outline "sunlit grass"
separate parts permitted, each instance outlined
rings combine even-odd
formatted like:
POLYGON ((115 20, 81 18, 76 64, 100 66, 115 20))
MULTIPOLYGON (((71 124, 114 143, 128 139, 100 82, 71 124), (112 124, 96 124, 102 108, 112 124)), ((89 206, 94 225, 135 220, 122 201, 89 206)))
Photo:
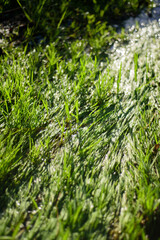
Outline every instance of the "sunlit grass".
POLYGON ((134 80, 136 84, 128 94, 121 86, 123 75, 123 64, 117 67, 117 76, 112 74, 112 64, 104 54, 105 42, 105 31, 103 31, 99 40, 92 38, 87 42, 83 40, 69 41, 61 47, 58 40, 45 46, 41 45, 29 51, 18 48, 1 57, 0 74, 0 201, 0 239, 154 239, 160 237, 158 228, 160 220, 160 186, 159 182, 160 174, 159 151, 160 126, 159 121, 159 92, 160 88, 151 64, 147 58, 144 66, 139 65, 139 55, 133 52, 134 80), (140 67, 144 74, 145 78, 138 73, 140 67), (103 54, 96 54, 101 52, 101 46, 103 54))
MULTIPOLYGON (((159 110, 150 99, 150 92, 155 90, 151 84, 151 78, 147 84, 143 84, 127 97, 119 87, 123 67, 119 71, 119 76, 117 82, 117 90, 113 87, 115 81, 108 68, 104 76, 98 58, 84 52, 85 43, 78 41, 69 48, 70 58, 67 62, 59 55, 53 43, 49 44, 45 49, 40 48, 27 54, 19 53, 16 58, 12 55, 1 58, 1 100, 0 104, 1 112, 0 120, 1 126, 1 159, 0 163, 1 195, 1 213, 0 236, 11 236, 13 240, 19 238, 64 239, 104 239, 108 238, 115 239, 119 238, 136 239, 140 236, 147 240, 147 234, 155 234, 150 231, 150 223, 158 224, 159 202, 159 118, 158 114, 159 110)), ((136 72, 138 66, 134 57, 136 72)), ((105 67, 110 66, 106 59, 105 67)), ((160 96, 156 95, 157 102, 160 96)))

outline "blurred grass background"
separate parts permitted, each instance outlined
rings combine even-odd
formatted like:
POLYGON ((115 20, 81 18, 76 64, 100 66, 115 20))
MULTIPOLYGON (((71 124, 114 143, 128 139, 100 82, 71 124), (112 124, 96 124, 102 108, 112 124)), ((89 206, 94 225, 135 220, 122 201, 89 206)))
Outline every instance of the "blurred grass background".
POLYGON ((133 16, 139 13, 142 8, 151 6, 152 2, 149 0, 108 0, 87 0, 81 1, 69 0, 59 0, 61 1, 53 0, 39 0, 37 5, 37 0, 6 0, 1 0, 0 7, 1 14, 3 14, 10 9, 10 10, 16 8, 20 6, 24 12, 29 22, 33 22, 32 23, 36 31, 40 32, 39 31, 49 37, 54 36, 57 32, 61 25, 66 26, 66 34, 75 34, 75 36, 81 34, 87 34, 85 33, 92 34, 87 27, 89 25, 91 29, 97 23, 105 22, 106 24, 119 23, 119 21, 125 19, 129 16, 133 16))

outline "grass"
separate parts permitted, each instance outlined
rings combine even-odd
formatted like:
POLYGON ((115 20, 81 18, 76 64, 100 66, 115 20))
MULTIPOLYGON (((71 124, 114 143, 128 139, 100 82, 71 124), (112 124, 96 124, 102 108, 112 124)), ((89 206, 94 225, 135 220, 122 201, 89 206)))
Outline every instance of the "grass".
MULTIPOLYGON (((38 5, 36 0, 1 0, 0 4, 0 8, 1 18, 4 19, 8 17, 13 15, 12 22, 14 18, 14 15, 18 15, 16 11, 20 8, 26 17, 26 21, 23 20, 22 24, 24 25, 24 21, 26 26, 24 32, 22 27, 18 27, 14 29, 10 35, 11 42, 16 39, 18 34, 22 40, 20 41, 25 43, 31 41, 36 41, 36 37, 40 36, 50 41, 55 41, 56 37, 60 37, 64 40, 73 39, 73 40, 86 37, 92 41, 96 37, 100 36, 100 33, 105 30, 107 35, 110 35, 110 40, 113 36, 114 28, 110 26, 106 28, 106 25, 111 24, 119 23, 122 19, 127 19, 130 15, 134 16, 138 13, 145 7, 151 7, 153 4, 151 0, 131 0, 133 1, 125 0, 114 0, 110 1, 106 0, 101 1, 99 0, 80 1, 70 0, 69 1, 63 0, 60 1, 56 0, 39 0, 38 5)), ((96 41, 93 42, 96 44, 96 41)))
POLYGON ((159 91, 159 87, 154 69, 146 57, 146 65, 141 67, 147 77, 139 76, 139 57, 136 52, 133 56, 133 61, 135 73, 136 88, 129 94, 125 95, 125 90, 120 87, 123 70, 123 64, 119 68, 117 77, 111 74, 111 64, 102 51, 105 47, 105 31, 102 31, 101 37, 77 40, 62 43, 61 39, 54 42, 49 42, 46 46, 42 44, 31 50, 18 47, 1 56, 0 75, 0 202, 0 239, 139 239, 156 239, 160 236, 159 229, 160 200, 159 181, 160 175, 159 152, 159 91), (155 80, 156 86, 151 83, 155 80))

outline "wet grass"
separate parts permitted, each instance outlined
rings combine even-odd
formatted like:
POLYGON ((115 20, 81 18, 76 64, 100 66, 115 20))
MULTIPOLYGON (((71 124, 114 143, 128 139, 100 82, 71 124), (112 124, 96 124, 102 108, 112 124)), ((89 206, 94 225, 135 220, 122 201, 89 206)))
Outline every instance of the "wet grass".
MULTIPOLYGON (((104 28, 108 30, 108 35, 112 38, 114 28, 110 26, 106 28, 106 26, 115 24, 119 24, 122 19, 125 19, 129 16, 135 16, 140 12, 142 8, 147 7, 152 7, 153 4, 151 0, 131 0, 133 1, 125 0, 114 0, 110 1, 106 0, 100 1, 99 0, 95 1, 89 0, 91 1, 78 1, 72 0, 68 1, 64 0, 40 0, 38 4, 36 0, 1 0, 0 5, 0 22, 7 18, 11 18, 11 24, 9 25, 14 25, 13 22, 15 16, 16 18, 21 8, 21 14, 23 13, 25 17, 20 25, 15 27, 13 26, 9 29, 10 33, 9 37, 11 42, 18 38, 17 37, 21 38, 21 43, 32 42, 37 40, 36 37, 44 38, 50 41, 55 41, 59 36, 66 41, 69 39, 81 39, 85 37, 93 39, 102 32, 104 28)), ((3 31, 0 33, 3 35, 3 31)))
POLYGON ((44 49, 40 47, 27 54, 19 49, 12 55, 1 58, 1 83, 0 122, 1 134, 0 189, 1 197, 0 201, 1 209, 0 232, 2 239, 6 237, 13 239, 23 238, 32 239, 114 239, 149 239, 156 239, 159 221, 159 176, 160 172, 159 159, 159 108, 150 97, 150 92, 155 90, 155 101, 159 103, 159 86, 152 86, 150 78, 147 84, 143 83, 131 94, 126 96, 122 89, 113 87, 115 80, 110 75, 109 67, 106 74, 102 74, 104 68, 108 67, 107 59, 102 68, 98 58, 84 52, 86 44, 83 40, 71 44, 67 49, 71 55, 67 62, 58 54, 54 43, 50 43, 44 49), (151 231, 153 224, 155 229, 151 231))
POLYGON ((125 89, 120 87, 123 75, 123 64, 118 71, 118 77, 112 75, 110 61, 100 51, 106 48, 105 37, 105 30, 101 35, 95 39, 91 38, 87 41, 83 39, 66 43, 59 40, 49 43, 45 47, 43 44, 29 51, 19 47, 1 56, 0 75, 0 202, 0 239, 155 239, 159 239, 160 190, 159 182, 160 174, 159 151, 160 143, 159 104, 160 100, 159 93, 160 87, 151 64, 149 66, 146 57, 146 65, 142 67, 146 78, 138 76, 139 56, 135 53, 133 59, 136 87, 130 94, 126 94, 125 89))

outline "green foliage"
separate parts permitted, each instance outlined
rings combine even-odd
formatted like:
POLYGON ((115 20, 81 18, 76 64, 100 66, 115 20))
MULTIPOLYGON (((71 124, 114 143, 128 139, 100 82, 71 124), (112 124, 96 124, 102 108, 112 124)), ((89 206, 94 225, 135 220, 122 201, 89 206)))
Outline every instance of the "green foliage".
MULTIPOLYGON (((159 117, 160 103, 158 75, 155 71, 154 63, 147 56, 144 61, 136 51, 131 58, 133 69, 133 81, 136 85, 132 88, 130 93, 126 94, 126 89, 121 86, 124 81, 124 64, 120 64, 117 69, 117 75, 112 73, 112 61, 104 54, 113 39, 109 35, 113 29, 106 29, 106 23, 96 22, 94 14, 85 16, 88 22, 88 41, 86 38, 72 41, 62 41, 60 29, 68 13, 65 9, 70 7, 67 1, 62 3, 62 15, 57 21, 59 30, 56 41, 50 42, 45 46, 40 44, 28 52, 28 46, 13 48, 9 52, 8 48, 0 58, 0 184, 0 239, 114 239, 158 239, 159 235, 160 193, 159 179, 160 173, 159 151, 160 131, 159 117), (95 22, 96 27, 92 30, 91 25, 95 22), (157 86, 152 86, 154 81, 157 86)), ((100 2, 96 1, 91 2, 95 7, 95 12, 100 12, 100 2)), ((40 1, 43 7, 35 6, 43 16, 43 10, 47 1, 40 1)), ((29 5, 32 1, 28 1, 25 10, 28 15, 29 5)), ((28 16, 33 21, 32 15, 28 16)), ((23 8, 24 2, 20 2, 23 8)), ((116 36, 120 39, 124 36, 116 36)))
POLYGON ((13 1, 7 0, 9 1, 4 1, 0 4, 1 8, 1 12, 15 7, 20 6, 29 22, 32 26, 32 36, 39 32, 49 38, 54 38, 60 34, 74 38, 78 38, 81 34, 89 36, 94 34, 96 36, 94 32, 95 27, 102 24, 102 22, 106 24, 121 20, 125 18, 131 14, 134 15, 138 13, 144 6, 149 6, 151 0, 136 0, 132 1, 126 0, 114 0, 110 1, 106 0, 100 1, 99 0, 93 1, 78 1, 72 0, 68 1, 64 0, 57 1, 49 0, 40 0, 37 5, 37 0, 21 0, 13 1))
MULTIPOLYGON (((159 118, 157 112, 153 116, 154 102, 150 100, 151 77, 146 86, 138 77, 134 80, 142 86, 137 88, 136 95, 132 93, 127 97, 120 86, 124 66, 120 66, 116 89, 114 85, 116 80, 111 75, 108 61, 106 61, 106 74, 102 74, 99 57, 84 53, 85 41, 81 40, 65 46, 71 58, 66 61, 57 52, 55 43, 51 43, 44 48, 39 48, 26 54, 19 49, 8 56, 1 57, 0 117, 1 135, 0 187, 1 205, 0 236, 10 238, 31 239, 35 238, 46 239, 84 239, 87 235, 87 239, 103 239, 107 236, 111 238, 133 239, 142 238, 147 239, 147 234, 154 237, 154 233, 149 230, 152 223, 158 224, 159 202, 159 118), (145 106, 149 106, 148 111, 145 106)), ((138 57, 135 53, 133 57, 134 66, 138 75, 138 57)), ((144 70, 149 75, 150 69, 144 66, 144 70)), ((158 102, 160 95, 155 95, 158 102)))

